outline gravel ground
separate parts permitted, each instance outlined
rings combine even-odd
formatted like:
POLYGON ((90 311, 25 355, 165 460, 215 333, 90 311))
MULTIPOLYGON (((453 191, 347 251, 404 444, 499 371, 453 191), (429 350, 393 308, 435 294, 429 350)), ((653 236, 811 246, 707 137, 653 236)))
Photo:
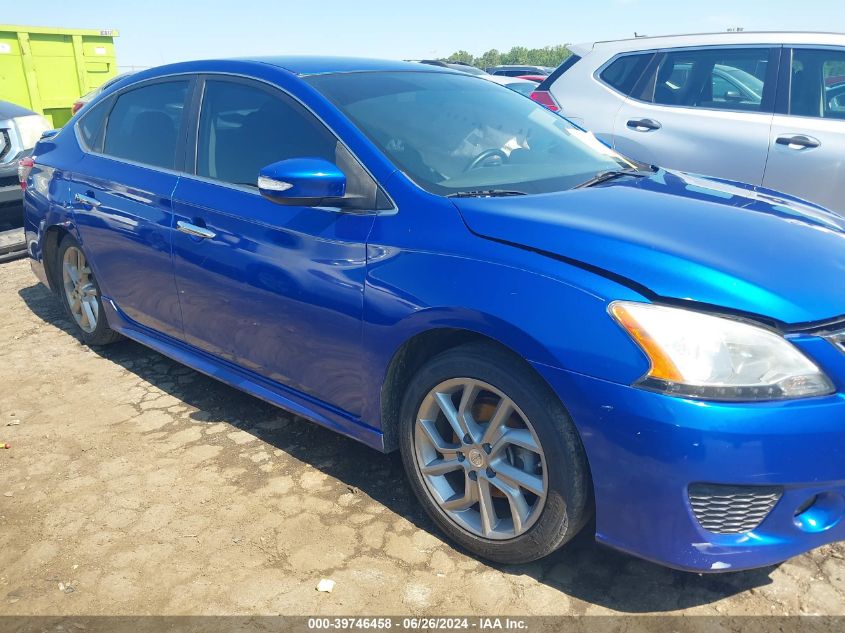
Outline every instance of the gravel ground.
POLYGON ((396 455, 385 456, 211 380, 131 341, 92 351, 79 343, 54 297, 34 280, 26 260, 0 265, 0 440, 13 446, 0 452, 0 614, 336 614, 549 614, 670 613, 681 615, 845 614, 845 544, 830 545, 776 567, 749 572, 705 576, 676 572, 595 545, 588 533, 544 561, 519 567, 491 566, 467 556, 447 544, 413 501, 396 455), (323 578, 336 581, 331 594, 315 591, 323 578))

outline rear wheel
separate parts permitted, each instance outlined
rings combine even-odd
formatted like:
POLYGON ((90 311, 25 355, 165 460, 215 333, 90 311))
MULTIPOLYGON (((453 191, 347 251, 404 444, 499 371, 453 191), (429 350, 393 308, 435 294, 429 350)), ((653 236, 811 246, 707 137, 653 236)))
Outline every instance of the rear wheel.
POLYGON ((80 337, 87 345, 103 345, 117 341, 121 337, 108 326, 103 310, 99 287, 85 255, 77 241, 70 235, 66 235, 60 244, 57 255, 57 276, 60 280, 59 295, 67 312, 77 326, 80 337))
POLYGON ((572 538, 591 516, 589 473, 583 448, 573 423, 556 397, 526 363, 488 344, 469 344, 440 354, 418 371, 405 396, 402 414, 400 443, 404 465, 414 491, 431 518, 454 540, 479 556, 503 563, 524 563, 549 554, 572 538))

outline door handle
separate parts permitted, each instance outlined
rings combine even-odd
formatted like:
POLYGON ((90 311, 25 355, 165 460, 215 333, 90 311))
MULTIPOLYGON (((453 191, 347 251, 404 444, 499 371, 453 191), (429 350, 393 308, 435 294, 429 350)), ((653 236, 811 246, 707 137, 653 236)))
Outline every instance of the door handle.
POLYGON ((816 148, 820 147, 821 143, 817 139, 803 135, 796 135, 792 136, 781 136, 776 139, 777 144, 786 146, 790 149, 797 150, 816 148))
POLYGON ((628 120, 626 126, 637 131, 646 132, 660 129, 662 126, 659 122, 648 118, 628 120))
POLYGON ((177 230, 192 236, 207 239, 214 238, 217 234, 204 227, 199 226, 183 221, 177 221, 177 230))
POLYGON ((74 196, 74 201, 90 208, 96 208, 102 205, 100 202, 94 198, 82 194, 76 193, 74 196))

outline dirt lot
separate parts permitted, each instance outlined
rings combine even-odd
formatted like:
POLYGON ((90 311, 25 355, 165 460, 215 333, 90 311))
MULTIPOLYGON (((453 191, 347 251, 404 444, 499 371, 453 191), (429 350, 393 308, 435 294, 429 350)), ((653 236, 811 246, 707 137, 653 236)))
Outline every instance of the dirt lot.
POLYGON ((668 612, 688 614, 845 614, 845 545, 828 546, 775 568, 717 576, 700 576, 671 571, 595 545, 590 538, 582 538, 543 562, 519 567, 494 567, 465 556, 445 542, 413 502, 396 456, 385 456, 233 390, 129 341, 96 351, 80 345, 53 296, 35 281, 25 260, 0 265, 0 440, 13 446, 0 452, 0 614, 474 614, 578 614, 668 612), (321 577, 336 581, 332 594, 314 590, 321 577))

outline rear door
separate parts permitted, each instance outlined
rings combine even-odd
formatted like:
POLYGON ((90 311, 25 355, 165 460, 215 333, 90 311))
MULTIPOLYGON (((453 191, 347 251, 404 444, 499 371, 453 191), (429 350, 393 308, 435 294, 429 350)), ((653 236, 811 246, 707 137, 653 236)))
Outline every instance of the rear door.
POLYGON ((364 277, 366 269, 366 240, 373 223, 376 200, 376 184, 332 133, 311 113, 283 91, 258 81, 210 76, 203 81, 195 134, 195 164, 193 174, 182 177, 174 194, 175 219, 185 232, 174 233, 174 263, 187 343, 355 415, 360 414, 363 374, 361 345, 364 277), (362 203, 355 211, 281 205, 261 197, 256 186, 259 170, 275 161, 303 157, 321 158, 337 164, 347 176, 347 197, 358 197, 362 203))
POLYGON ((191 91, 191 80, 184 78, 155 80, 124 91, 108 102, 97 106, 80 120, 79 134, 87 152, 70 177, 70 197, 74 206, 74 215, 83 246, 104 296, 112 300, 123 314, 136 323, 178 338, 182 338, 182 327, 171 259, 171 236, 173 220, 171 196, 178 180, 177 158, 184 142, 186 105, 191 91))
POLYGON ((781 76, 781 96, 771 129, 769 155, 764 182, 765 186, 786 192, 817 203, 839 212, 845 212, 845 109, 845 48, 807 48, 785 49, 784 70, 781 76))
POLYGON ((622 153, 642 161, 668 168, 730 179, 758 185, 762 182, 766 162, 776 85, 779 48, 750 46, 729 48, 715 47, 662 51, 640 82, 633 97, 626 99, 617 113, 614 125, 614 146, 622 153))

